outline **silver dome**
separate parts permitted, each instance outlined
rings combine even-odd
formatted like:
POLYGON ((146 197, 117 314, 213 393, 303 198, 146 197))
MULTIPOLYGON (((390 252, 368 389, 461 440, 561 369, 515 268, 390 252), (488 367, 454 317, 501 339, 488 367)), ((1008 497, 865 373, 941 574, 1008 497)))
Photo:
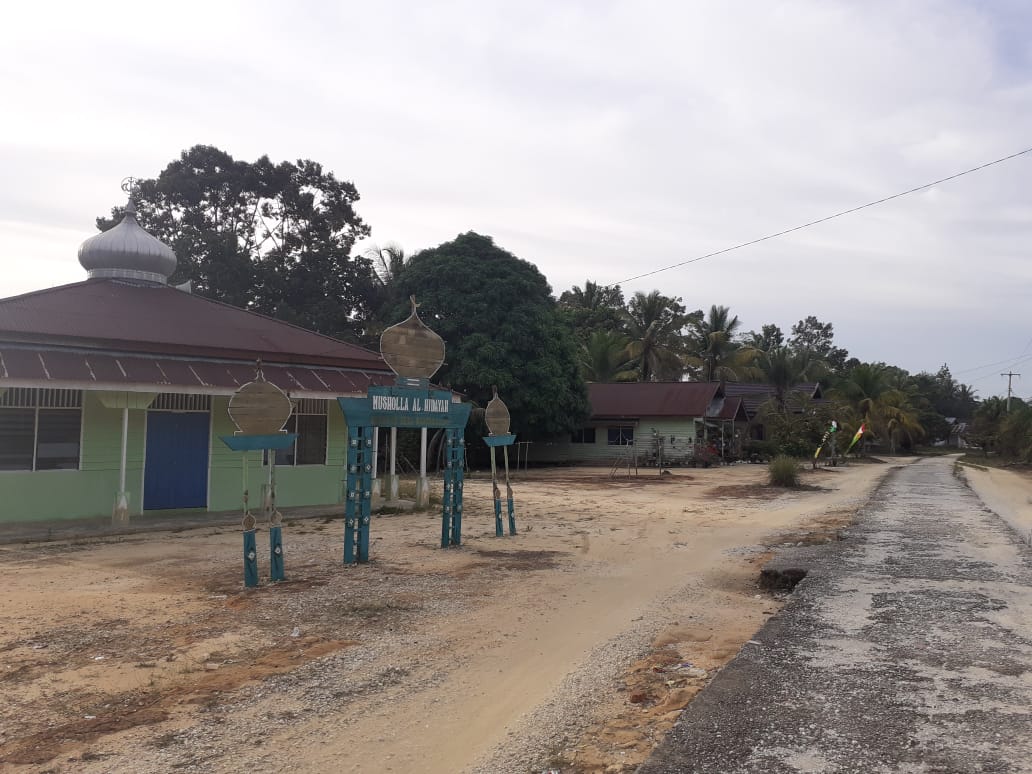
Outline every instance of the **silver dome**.
POLYGON ((90 278, 105 277, 116 277, 150 281, 165 284, 177 266, 177 259, 171 248, 144 230, 136 220, 136 211, 131 199, 121 222, 109 230, 91 237, 82 243, 78 252, 79 262, 88 272, 90 278))

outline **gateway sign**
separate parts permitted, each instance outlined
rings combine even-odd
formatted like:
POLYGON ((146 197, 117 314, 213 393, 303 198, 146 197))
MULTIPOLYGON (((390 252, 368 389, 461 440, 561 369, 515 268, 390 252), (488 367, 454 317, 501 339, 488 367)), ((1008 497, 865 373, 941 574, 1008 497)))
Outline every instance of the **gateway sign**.
POLYGON ((371 387, 368 392, 371 403, 372 418, 374 425, 384 427, 447 427, 452 405, 450 392, 401 386, 371 387))
POLYGON ((433 413, 448 414, 450 400, 446 398, 435 398, 420 394, 411 396, 403 395, 371 395, 373 412, 392 412, 433 413))

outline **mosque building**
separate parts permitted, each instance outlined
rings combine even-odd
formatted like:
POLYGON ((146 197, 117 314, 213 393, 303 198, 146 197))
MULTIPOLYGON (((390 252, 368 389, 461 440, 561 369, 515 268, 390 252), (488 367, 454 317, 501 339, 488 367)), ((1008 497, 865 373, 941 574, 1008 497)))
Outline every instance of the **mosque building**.
MULTIPOLYGON (((0 489, 4 503, 0 521, 31 521, 111 515, 115 504, 124 497, 132 514, 183 509, 222 511, 241 507, 243 457, 219 440, 236 429, 226 410, 231 394, 254 378, 259 360, 265 378, 286 392, 295 406, 285 429, 299 436, 291 447, 275 453, 278 504, 284 506, 331 504, 341 502, 347 429, 336 398, 366 395, 369 386, 393 384, 394 376, 379 354, 258 314, 203 298, 168 283, 178 263, 172 249, 138 225, 132 198, 120 224, 83 242, 77 255, 88 276, 86 280, 0 300, 0 489)), ((262 452, 251 452, 254 482, 261 482, 262 452)))

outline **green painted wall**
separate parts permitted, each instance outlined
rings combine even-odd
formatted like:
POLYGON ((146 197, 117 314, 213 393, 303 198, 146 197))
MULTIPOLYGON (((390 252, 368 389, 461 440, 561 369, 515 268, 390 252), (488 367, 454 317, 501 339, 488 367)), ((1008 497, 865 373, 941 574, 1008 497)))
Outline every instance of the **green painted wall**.
MULTIPOLYGON (((118 489, 121 446, 121 410, 105 408, 93 394, 86 392, 83 397, 82 440, 79 471, 66 470, 26 472, 0 471, 0 490, 4 495, 5 506, 0 513, 0 522, 36 521, 111 515, 118 489)), ((138 512, 142 485, 142 466, 145 419, 143 411, 130 411, 127 457, 127 489, 130 493, 130 505, 133 512, 138 512)))
POLYGON ((696 425, 693 419, 650 418, 646 417, 638 421, 591 423, 585 426, 596 428, 595 444, 573 443, 567 438, 548 443, 534 443, 530 448, 530 461, 535 462, 602 464, 613 465, 626 451, 625 447, 608 445, 608 428, 629 425, 635 427, 635 442, 640 457, 654 446, 653 438, 655 432, 664 437, 664 455, 667 460, 672 453, 676 458, 687 455, 696 439, 696 425))
MULTIPOLYGON (((85 392, 83 398, 83 427, 79 471, 0 472, 0 490, 4 504, 0 514, 0 522, 41 521, 89 517, 110 517, 118 489, 121 443, 121 410, 105 408, 94 393, 85 392)), ((285 507, 303 505, 329 505, 341 502, 344 460, 346 455, 346 425, 336 400, 328 405, 328 464, 292 467, 280 466, 276 468, 278 505, 285 507)), ((213 430, 210 444, 209 479, 209 510, 236 510, 242 507, 243 475, 243 454, 229 450, 218 436, 231 434, 236 430, 227 413, 228 397, 215 397, 212 402, 213 430)), ((130 513, 141 513, 146 419, 145 410, 129 410, 126 487, 130 495, 130 513)), ((261 485, 267 480, 268 472, 261 464, 261 452, 251 452, 248 464, 248 479, 252 507, 260 507, 261 485)))
MULTIPOLYGON (((341 502, 344 460, 346 455, 346 425, 338 404, 333 400, 328 407, 328 450, 327 465, 277 466, 275 472, 278 505, 282 507, 336 504, 341 502)), ((228 398, 213 398, 212 409, 214 418, 211 448, 209 509, 214 511, 242 509, 243 473, 243 453, 232 451, 220 440, 220 436, 233 434, 235 427, 227 414, 228 398)), ((247 465, 248 485, 251 507, 256 510, 260 505, 261 486, 268 480, 268 468, 261 465, 262 452, 250 452, 247 465)))

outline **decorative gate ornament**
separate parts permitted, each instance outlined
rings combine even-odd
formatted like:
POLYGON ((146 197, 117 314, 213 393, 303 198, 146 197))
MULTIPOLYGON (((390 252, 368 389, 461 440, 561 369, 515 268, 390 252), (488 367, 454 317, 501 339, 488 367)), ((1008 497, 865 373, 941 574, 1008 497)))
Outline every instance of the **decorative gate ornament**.
POLYGON ((485 419, 490 435, 483 439, 490 449, 495 517, 496 536, 500 537, 504 535, 500 491, 498 482, 495 451, 495 447, 501 447, 503 451, 509 535, 516 535, 516 529, 513 494, 509 479, 508 447, 514 444, 516 436, 509 433, 510 425, 510 416, 507 406, 498 396, 497 387, 492 386, 493 396, 486 407, 485 419))
POLYGON ((248 451, 264 450, 268 457, 269 472, 266 492, 262 505, 269 522, 270 558, 270 581, 285 581, 282 536, 282 515, 275 507, 275 451, 290 447, 298 437, 296 433, 287 433, 283 428, 293 409, 291 401, 280 388, 266 381, 258 361, 254 380, 242 386, 230 399, 228 412, 237 429, 234 435, 219 437, 231 450, 243 452, 242 474, 243 478, 243 494, 244 582, 246 587, 256 587, 259 581, 256 541, 256 521, 249 508, 248 469, 247 461, 248 451))

